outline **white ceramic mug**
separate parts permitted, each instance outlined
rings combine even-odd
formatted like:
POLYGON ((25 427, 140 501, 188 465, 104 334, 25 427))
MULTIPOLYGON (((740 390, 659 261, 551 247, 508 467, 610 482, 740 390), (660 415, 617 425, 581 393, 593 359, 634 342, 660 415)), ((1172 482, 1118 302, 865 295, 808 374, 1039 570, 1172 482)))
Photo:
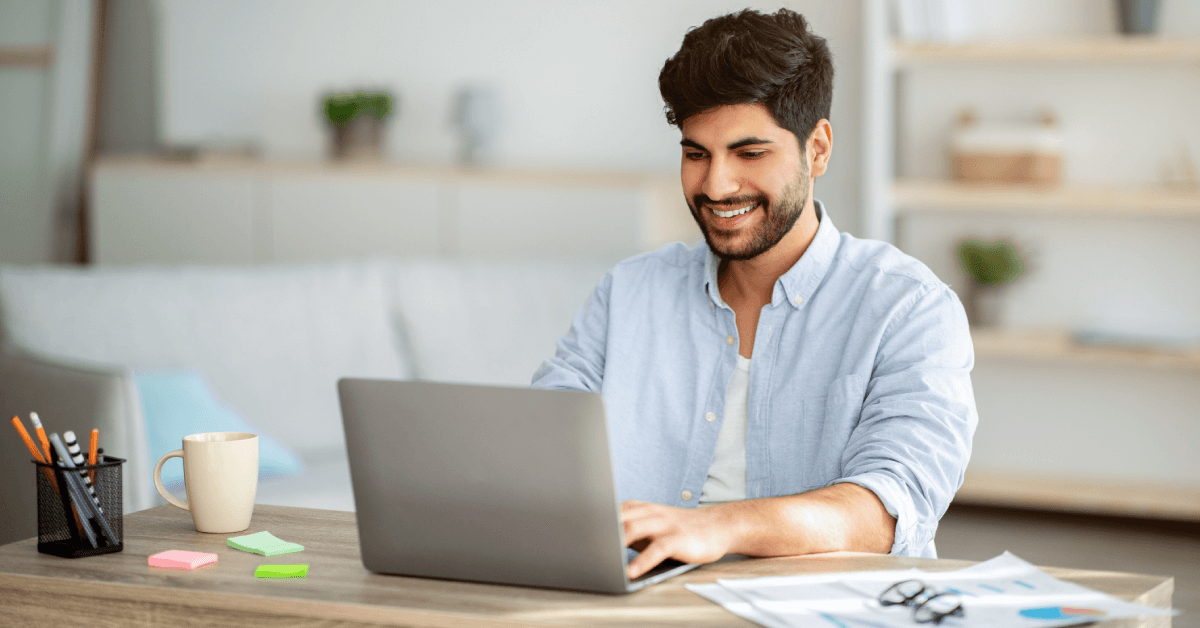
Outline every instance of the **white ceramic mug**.
POLYGON ((153 473, 154 483, 159 493, 171 504, 191 512, 196 530, 208 533, 228 533, 246 530, 250 523, 256 495, 258 472, 259 440, 257 435, 243 432, 213 432, 189 435, 183 438, 183 448, 166 454, 157 463, 153 473), (183 458, 185 488, 188 500, 180 500, 167 491, 161 480, 161 470, 164 463, 171 457, 183 458))

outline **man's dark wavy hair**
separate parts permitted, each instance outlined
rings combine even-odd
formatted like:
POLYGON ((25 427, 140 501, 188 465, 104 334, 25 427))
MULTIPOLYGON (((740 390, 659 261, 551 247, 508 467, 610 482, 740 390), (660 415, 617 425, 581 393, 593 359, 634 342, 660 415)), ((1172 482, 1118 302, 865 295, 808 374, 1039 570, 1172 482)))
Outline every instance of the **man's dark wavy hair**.
POLYGON ((829 119, 834 73, 831 55, 825 39, 812 33, 802 15, 785 8, 770 15, 747 9, 739 12, 710 19, 687 33, 678 52, 667 60, 659 76, 660 92, 665 102, 665 112, 668 123, 677 126, 690 117, 721 105, 763 103, 777 124, 795 134, 803 152, 808 137, 821 119, 829 119))

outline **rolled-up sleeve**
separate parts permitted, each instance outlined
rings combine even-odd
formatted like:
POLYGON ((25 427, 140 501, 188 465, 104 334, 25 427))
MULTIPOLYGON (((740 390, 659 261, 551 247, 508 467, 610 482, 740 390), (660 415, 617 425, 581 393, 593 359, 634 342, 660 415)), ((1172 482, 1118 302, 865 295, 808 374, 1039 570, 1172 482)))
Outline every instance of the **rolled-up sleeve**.
POLYGON ((975 358, 964 310, 956 295, 945 285, 929 286, 910 296, 910 304, 905 304, 884 328, 858 425, 852 431, 842 458, 843 476, 833 482, 852 482, 872 491, 897 521, 891 553, 932 557, 937 524, 963 480, 978 419, 969 375, 975 358))
POLYGON ((557 342, 556 356, 542 363, 533 376, 532 386, 537 388, 574 390, 600 392, 603 382, 609 315, 608 310, 612 286, 612 274, 608 273, 602 278, 586 302, 577 310, 568 333, 557 342))

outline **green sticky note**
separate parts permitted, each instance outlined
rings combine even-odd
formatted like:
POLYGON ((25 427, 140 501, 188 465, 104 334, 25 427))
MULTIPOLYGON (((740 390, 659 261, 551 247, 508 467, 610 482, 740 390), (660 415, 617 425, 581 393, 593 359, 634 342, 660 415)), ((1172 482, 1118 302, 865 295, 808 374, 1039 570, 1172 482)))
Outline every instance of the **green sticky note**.
POLYGON ((228 538, 226 543, 233 548, 266 556, 272 556, 303 551, 304 547, 298 544, 287 542, 277 538, 269 532, 265 531, 254 534, 228 538))
POLYGON ((302 578, 306 577, 308 569, 308 564, 302 565, 260 565, 254 573, 255 577, 262 578, 302 578))

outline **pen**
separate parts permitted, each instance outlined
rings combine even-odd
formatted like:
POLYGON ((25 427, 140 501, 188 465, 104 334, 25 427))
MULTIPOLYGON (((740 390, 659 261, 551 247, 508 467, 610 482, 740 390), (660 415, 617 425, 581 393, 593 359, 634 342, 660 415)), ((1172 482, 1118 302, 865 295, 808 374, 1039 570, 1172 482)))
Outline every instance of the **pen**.
MULTIPOLYGON (((84 492, 82 480, 77 475, 70 473, 64 473, 63 475, 68 486, 73 489, 75 494, 82 504, 81 512, 86 512, 91 514, 99 524, 103 532, 115 544, 117 536, 98 507, 89 500, 84 492)), ((49 438, 58 457, 58 464, 68 470, 73 470, 75 466, 61 438, 56 433, 52 433, 49 438)))
MULTIPOLYGON (((93 428, 90 433, 89 453, 88 458, 88 463, 91 467, 97 464, 98 454, 98 429, 93 428)), ((95 470, 93 469, 88 471, 90 480, 94 483, 95 470)))
POLYGON ((45 462, 50 463, 52 459, 50 452, 50 445, 43 427, 36 412, 31 412, 30 417, 31 423, 35 429, 35 431, 42 446, 43 451, 45 455, 45 462))
MULTIPOLYGON (((73 431, 69 430, 63 433, 63 439, 72 460, 76 467, 82 467, 85 463, 85 459, 76 439, 76 435, 73 431)), ((77 472, 82 480, 84 485, 92 500, 103 515, 98 497, 94 488, 90 477, 85 470, 81 469, 77 472)))
MULTIPOLYGON (((99 525, 103 533, 112 543, 116 543, 117 536, 99 509, 88 497, 79 476, 73 473, 62 473, 71 497, 80 513, 88 513, 99 525)), ((58 464, 68 470, 74 470, 75 466, 61 438, 55 432, 48 437, 58 456, 58 464)), ((98 547, 94 533, 86 516, 80 516, 83 521, 83 529, 93 547, 98 547)))

